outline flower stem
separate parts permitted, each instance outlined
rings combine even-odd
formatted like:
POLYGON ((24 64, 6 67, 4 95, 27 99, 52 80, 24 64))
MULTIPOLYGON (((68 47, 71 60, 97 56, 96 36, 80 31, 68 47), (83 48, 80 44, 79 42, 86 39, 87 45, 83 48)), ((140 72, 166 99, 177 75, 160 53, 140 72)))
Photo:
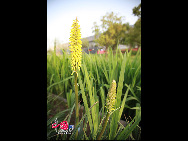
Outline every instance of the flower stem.
MULTIPOLYGON (((79 122, 79 114, 78 101, 78 92, 77 79, 77 75, 78 74, 74 73, 75 83, 75 107, 76 115, 75 126, 76 128, 79 122)), ((75 135, 75 139, 77 139, 78 134, 78 130, 77 130, 75 135)))
POLYGON ((104 132, 107 125, 108 120, 110 116, 110 113, 107 113, 106 119, 104 125, 100 134, 97 139, 98 140, 100 140, 104 132))

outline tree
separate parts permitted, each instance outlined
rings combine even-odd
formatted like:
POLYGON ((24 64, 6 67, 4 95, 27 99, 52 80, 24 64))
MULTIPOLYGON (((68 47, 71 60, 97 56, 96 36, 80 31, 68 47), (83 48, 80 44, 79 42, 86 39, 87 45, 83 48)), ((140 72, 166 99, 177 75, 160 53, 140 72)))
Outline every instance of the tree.
POLYGON ((141 19, 140 17, 134 25, 134 34, 133 34, 135 37, 135 42, 138 47, 141 46, 141 19))
POLYGON ((120 43, 123 38, 122 37, 126 30, 126 25, 123 25, 122 22, 123 17, 122 16, 118 17, 118 15, 111 12, 112 13, 107 13, 106 15, 102 17, 101 22, 102 20, 102 25, 99 27, 96 23, 95 21, 94 24, 93 31, 95 34, 95 42, 99 44, 101 46, 105 46, 106 48, 106 49, 110 47, 114 50, 117 46, 119 41, 120 43), (101 33, 100 28, 101 27, 102 31, 101 33), (97 37, 98 35, 98 39, 97 37))
POLYGON ((133 28, 128 24, 130 23, 127 23, 123 24, 123 29, 125 30, 122 30, 121 35, 120 42, 119 43, 124 45, 128 45, 129 43, 129 36, 130 30, 133 28))
POLYGON ((132 46, 138 45, 136 46, 140 47, 141 45, 141 4, 137 5, 139 6, 133 8, 133 14, 136 16, 138 16, 138 19, 135 23, 133 28, 130 28, 129 32, 127 36, 127 42, 132 46))
POLYGON ((84 48, 89 47, 89 42, 87 38, 83 38, 82 41, 82 47, 84 48))
POLYGON ((101 33, 99 28, 100 28, 97 24, 96 22, 92 23, 95 25, 92 27, 92 33, 94 33, 94 38, 95 46, 100 46, 99 42, 98 44, 98 39, 101 33))
POLYGON ((140 19, 141 17, 141 2, 138 6, 133 8, 133 13, 134 15, 139 17, 140 19))

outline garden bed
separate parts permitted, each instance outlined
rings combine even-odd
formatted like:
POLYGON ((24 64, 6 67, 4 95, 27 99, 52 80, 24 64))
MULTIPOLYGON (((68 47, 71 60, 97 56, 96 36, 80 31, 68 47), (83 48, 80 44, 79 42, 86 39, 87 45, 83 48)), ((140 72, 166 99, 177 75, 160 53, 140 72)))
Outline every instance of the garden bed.
MULTIPOLYGON (((67 102, 67 100, 61 96, 58 96, 54 94, 51 94, 51 95, 55 100, 51 103, 49 103, 53 105, 50 115, 49 115, 47 120, 54 117, 58 112, 63 111, 69 109, 67 102)), ((75 120, 76 116, 75 113, 75 109, 74 109, 70 119, 70 123, 67 124, 71 125, 75 125, 75 120)), ((84 106, 83 106, 79 104, 79 119, 80 121, 83 116, 84 114, 84 106)), ((86 135, 89 136, 90 134, 90 129, 88 121, 87 124, 87 128, 86 135)), ((120 123, 125 127, 127 124, 127 122, 123 120, 120 120, 120 123)), ((70 112, 71 111, 67 111, 66 113, 65 111, 65 117, 63 118, 66 118, 70 112)), ((68 134, 67 137, 68 140, 71 135, 68 134)), ((102 113, 99 114, 102 116, 102 113)), ((82 122, 85 123, 85 120, 82 122)), ((59 123, 61 122, 63 121, 59 121, 59 123)), ((54 129, 53 129, 51 130, 56 130, 54 129)), ((103 123, 104 125, 104 120, 103 123)), ((83 130, 82 128, 81 130, 83 130)))

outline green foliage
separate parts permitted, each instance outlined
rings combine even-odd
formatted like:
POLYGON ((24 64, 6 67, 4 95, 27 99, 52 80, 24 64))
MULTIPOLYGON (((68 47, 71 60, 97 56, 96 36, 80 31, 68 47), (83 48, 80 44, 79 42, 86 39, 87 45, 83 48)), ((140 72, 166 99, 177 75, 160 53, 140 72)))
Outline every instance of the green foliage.
POLYGON ((113 13, 113 12, 107 14, 101 18, 102 25, 100 26, 98 26, 96 22, 94 22, 93 31, 94 34, 95 32, 95 41, 98 45, 102 46, 106 46, 106 48, 112 48, 114 51, 117 47, 118 43, 126 45, 130 45, 132 47, 138 46, 139 48, 141 45, 141 4, 137 5, 139 6, 133 8, 132 10, 134 15, 137 16, 138 16, 138 20, 136 22, 133 27, 128 24, 130 23, 122 23, 124 17, 122 16, 118 16, 118 15, 113 13))
POLYGON ((78 75, 79 77, 79 82, 82 93, 82 96, 84 104, 85 109, 88 116, 89 126, 90 124, 90 130, 92 134, 93 131, 93 124, 91 119, 90 112, 88 105, 87 99, 85 93, 84 86, 82 82, 82 80, 80 76, 80 74, 78 75))
POLYGON ((130 29, 127 35, 127 41, 133 48, 136 44, 139 48, 141 45, 141 4, 137 5, 139 6, 133 8, 133 14, 136 16, 138 16, 138 19, 135 23, 133 28, 130 28, 130 29))
POLYGON ((107 48, 111 47, 114 51, 116 49, 118 42, 118 40, 121 40, 122 36, 122 34, 126 31, 126 27, 125 23, 123 26, 122 21, 123 17, 121 16, 118 17, 118 15, 111 12, 112 13, 107 13, 106 15, 102 17, 101 22, 102 20, 102 24, 101 27, 98 26, 96 23, 97 22, 94 22, 93 33, 95 33, 95 41, 101 46, 106 46, 106 48, 107 48), (101 31, 100 32, 100 28, 103 30, 101 31), (99 38, 96 38, 97 37, 99 38))
POLYGON ((82 48, 86 48, 89 47, 89 42, 87 38, 83 38, 82 41, 82 48))
POLYGON ((138 6, 133 8, 133 13, 134 15, 139 17, 140 19, 141 15, 141 2, 138 6))
POLYGON ((141 18, 139 18, 134 25, 134 27, 132 28, 130 28, 129 33, 127 35, 127 42, 133 47, 137 45, 139 48, 141 45, 141 18))
POLYGON ((117 138, 117 140, 126 139, 127 139, 130 134, 135 128, 139 123, 141 120, 141 113, 139 113, 139 114, 136 118, 136 115, 133 120, 129 123, 119 135, 117 138))
MULTIPOLYGON (((104 133, 101 138, 102 140, 109 139, 123 140, 130 139, 140 139, 140 129, 139 125, 141 112, 141 53, 139 50, 135 56, 131 56, 132 51, 122 54, 120 50, 116 50, 116 54, 114 56, 111 49, 108 55, 102 54, 83 54, 81 69, 78 76, 78 93, 80 98, 83 102, 80 104, 84 106, 84 111, 83 116, 79 122, 78 126, 75 127, 74 131, 80 127, 80 130, 84 128, 84 131, 79 131, 78 135, 79 139, 96 140, 103 126, 103 121, 105 120, 106 112, 107 111, 105 107, 107 94, 113 79, 117 82, 117 103, 115 108, 120 108, 114 112, 110 116, 110 122, 108 122, 104 133), (124 120, 123 115, 134 117, 131 123, 127 123, 125 127, 119 123, 120 120, 124 120), (90 128, 90 132, 86 134, 86 128, 90 128)), ((69 108, 66 112, 69 112, 69 116, 66 118, 70 120, 72 112, 74 108, 74 99, 73 95, 75 95, 74 88, 74 80, 72 75, 71 77, 71 65, 69 60, 69 55, 64 52, 62 56, 48 55, 47 58, 47 85, 48 95, 47 99, 48 115, 52 113, 54 105, 50 105, 51 101, 55 100, 50 96, 52 92, 55 95, 60 95, 67 99, 67 103, 69 108)), ((55 115, 51 118, 48 117, 48 127, 51 121, 53 122, 55 117, 65 119, 67 115, 65 115, 65 111, 60 111, 59 116, 55 115)), ((55 134, 53 129, 53 131, 48 128, 48 136, 49 138, 55 134)), ((72 134, 70 139, 74 139, 74 134, 72 134)), ((62 139, 66 137, 58 137, 62 139)))

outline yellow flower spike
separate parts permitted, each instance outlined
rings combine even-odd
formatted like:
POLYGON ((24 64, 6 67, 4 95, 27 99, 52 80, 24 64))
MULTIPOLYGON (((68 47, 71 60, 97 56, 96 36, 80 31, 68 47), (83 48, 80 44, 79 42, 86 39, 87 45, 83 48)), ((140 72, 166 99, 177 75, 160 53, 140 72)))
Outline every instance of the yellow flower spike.
POLYGON ((117 81, 113 80, 111 88, 109 92, 108 91, 107 99, 107 103, 105 107, 107 108, 107 110, 109 113, 114 110, 115 103, 116 97, 116 82, 117 81))
POLYGON ((78 25, 79 20, 78 22, 77 18, 76 16, 76 20, 73 20, 72 28, 70 34, 71 32, 70 37, 70 51, 72 52, 71 55, 71 61, 72 71, 73 71, 71 75, 73 75, 74 71, 75 72, 77 73, 77 77, 78 75, 77 71, 80 70, 81 62, 82 48, 81 50, 82 45, 82 41, 79 39, 81 39, 80 28, 79 30, 80 25, 78 25))
POLYGON ((112 84, 107 96, 106 105, 105 107, 107 108, 107 112, 108 112, 106 116, 106 120, 104 122, 103 127, 100 133, 97 138, 97 140, 100 140, 104 132, 107 125, 107 123, 112 112, 112 111, 116 110, 115 109, 114 105, 115 107, 116 93, 116 81, 114 80, 113 79, 112 84))

